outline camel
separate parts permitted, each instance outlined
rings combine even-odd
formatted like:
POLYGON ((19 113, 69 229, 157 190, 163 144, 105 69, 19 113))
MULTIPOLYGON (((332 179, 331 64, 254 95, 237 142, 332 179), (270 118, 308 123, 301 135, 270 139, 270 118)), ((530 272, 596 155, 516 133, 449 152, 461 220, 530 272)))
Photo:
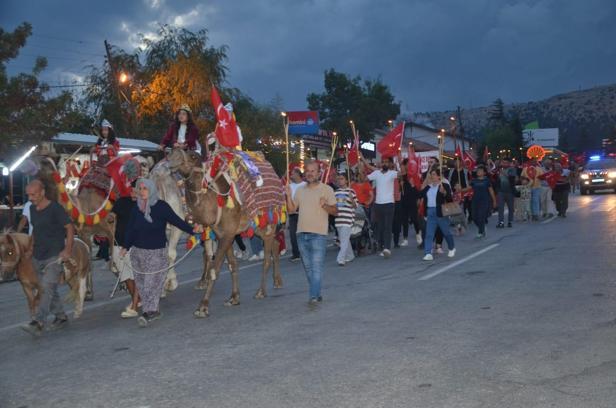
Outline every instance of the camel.
MULTIPOLYGON (((205 173, 205 167, 199 154, 191 151, 187 152, 181 149, 174 149, 169 157, 170 167, 181 174, 185 178, 186 201, 195 222, 212 228, 216 236, 218 245, 212 262, 211 254, 204 253, 204 269, 201 282, 206 288, 204 295, 197 309, 194 313, 194 317, 203 318, 209 316, 210 300, 215 282, 219 273, 225 257, 228 261, 232 282, 232 289, 230 297, 224 302, 226 306, 240 305, 240 297, 237 261, 234 256, 232 244, 235 236, 248 228, 250 221, 247 214, 240 205, 237 199, 233 198, 234 206, 218 206, 218 195, 229 195, 230 185, 225 177, 218 176, 204 187, 205 173)), ((274 238, 276 233, 276 225, 269 224, 255 230, 255 234, 263 239, 265 256, 262 271, 260 286, 255 295, 254 299, 262 299, 267 296, 266 287, 266 280, 269 269, 273 263, 273 285, 275 289, 282 287, 282 279, 279 268, 279 247, 277 242, 274 238)))
MULTIPOLYGON (((34 320, 37 305, 40 299, 41 288, 38 276, 32 262, 32 238, 26 234, 6 232, 0 235, 0 272, 5 275, 16 271, 16 276, 19 281, 26 296, 31 316, 34 320)), ((75 303, 74 317, 77 318, 81 316, 86 293, 86 282, 91 270, 89 247, 81 239, 74 239, 71 257, 64 264, 64 279, 71 289, 67 299, 75 303)))

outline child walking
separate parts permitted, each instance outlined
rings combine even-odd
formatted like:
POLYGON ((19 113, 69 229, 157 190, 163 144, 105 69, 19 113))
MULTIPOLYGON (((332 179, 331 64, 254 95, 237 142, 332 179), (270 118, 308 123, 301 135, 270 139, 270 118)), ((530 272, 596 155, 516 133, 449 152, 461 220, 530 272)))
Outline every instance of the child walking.
POLYGON ((358 204, 357 198, 354 190, 350 188, 347 178, 345 174, 338 174, 336 180, 338 188, 335 192, 336 202, 338 214, 335 218, 335 226, 338 232, 338 236, 340 244, 340 249, 337 258, 337 262, 339 266, 344 266, 347 262, 351 262, 354 258, 354 253, 350 242, 351 230, 355 217, 355 210, 358 204))

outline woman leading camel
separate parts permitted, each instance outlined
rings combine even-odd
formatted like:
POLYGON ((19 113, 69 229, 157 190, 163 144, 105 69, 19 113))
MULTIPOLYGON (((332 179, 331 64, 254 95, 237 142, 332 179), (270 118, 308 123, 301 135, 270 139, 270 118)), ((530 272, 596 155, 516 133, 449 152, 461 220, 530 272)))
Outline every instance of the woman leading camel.
POLYGON ((199 130, 193 121, 191 109, 188 105, 184 104, 178 110, 175 115, 175 119, 173 123, 171 123, 159 146, 160 151, 166 148, 180 148, 201 152, 201 147, 198 142, 199 136, 199 130))
POLYGON ((133 208, 126 230, 126 234, 122 256, 132 247, 130 258, 138 291, 141 297, 143 314, 138 320, 139 326, 144 327, 153 321, 160 318, 159 302, 169 265, 166 247, 166 229, 167 223, 171 224, 189 234, 203 232, 203 227, 199 225, 191 226, 176 215, 167 202, 159 199, 156 184, 152 180, 142 178, 137 181, 137 206, 133 208))

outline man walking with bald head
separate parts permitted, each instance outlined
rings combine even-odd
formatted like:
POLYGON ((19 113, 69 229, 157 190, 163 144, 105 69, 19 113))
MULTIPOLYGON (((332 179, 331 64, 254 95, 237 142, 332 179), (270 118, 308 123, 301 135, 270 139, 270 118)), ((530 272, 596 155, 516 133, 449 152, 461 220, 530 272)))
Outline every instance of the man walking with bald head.
POLYGON ((38 275, 42 291, 38 305, 36 314, 28 325, 22 326, 24 330, 35 336, 40 336, 46 324, 48 315, 52 314, 56 317, 48 329, 53 330, 64 327, 68 321, 57 288, 64 268, 57 260, 66 261, 71 255, 74 236, 74 229, 64 209, 59 203, 46 198, 44 186, 40 180, 33 180, 25 189, 31 203, 31 220, 33 228, 33 263, 38 275))

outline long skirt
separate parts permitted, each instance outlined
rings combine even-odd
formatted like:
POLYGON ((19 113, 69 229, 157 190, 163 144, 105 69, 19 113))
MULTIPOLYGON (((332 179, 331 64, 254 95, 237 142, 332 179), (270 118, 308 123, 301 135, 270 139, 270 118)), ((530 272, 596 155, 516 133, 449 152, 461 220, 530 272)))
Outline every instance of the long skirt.
POLYGON ((142 310, 147 313, 158 311, 160 298, 167 274, 167 269, 169 265, 167 248, 153 249, 144 249, 133 247, 130 253, 130 257, 136 285, 141 298, 142 310))

